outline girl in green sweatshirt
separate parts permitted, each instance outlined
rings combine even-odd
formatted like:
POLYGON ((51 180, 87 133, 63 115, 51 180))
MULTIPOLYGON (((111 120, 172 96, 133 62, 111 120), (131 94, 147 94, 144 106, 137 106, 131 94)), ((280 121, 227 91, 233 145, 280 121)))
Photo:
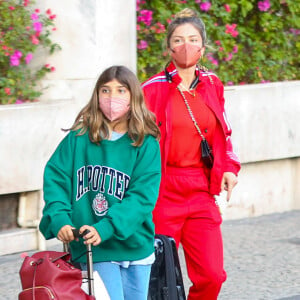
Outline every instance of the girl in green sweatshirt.
MULTIPOLYGON (((74 258, 78 257, 85 252, 85 245, 74 240, 72 228, 79 228, 83 233, 87 228, 90 232, 84 236, 84 244, 92 244, 94 270, 98 271, 112 300, 146 300, 151 266, 154 260, 154 226, 152 220, 152 211, 157 200, 161 173, 160 153, 158 141, 159 131, 151 112, 147 110, 140 85, 134 73, 124 66, 114 66, 107 69, 100 75, 90 100, 86 106, 81 110, 69 132, 59 145, 46 165, 44 175, 44 195, 45 205, 40 226, 40 230, 47 240, 55 237, 64 242, 70 242, 71 251, 74 258)), ((84 257, 77 260, 84 264, 84 257)))

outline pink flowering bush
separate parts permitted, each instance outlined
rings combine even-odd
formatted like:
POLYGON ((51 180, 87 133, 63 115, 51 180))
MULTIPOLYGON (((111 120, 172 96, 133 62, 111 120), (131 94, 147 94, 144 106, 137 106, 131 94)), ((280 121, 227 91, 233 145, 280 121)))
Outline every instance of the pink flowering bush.
POLYGON ((238 1, 232 0, 154 0, 150 1, 142 0, 137 0, 137 34, 138 56, 138 77, 143 81, 164 68, 169 58, 167 54, 165 45, 166 29, 171 19, 176 13, 184 8, 188 7, 198 11, 205 24, 209 43, 206 49, 205 56, 201 63, 217 74, 226 85, 258 83, 300 79, 300 6, 298 0, 242 0, 238 1))
POLYGON ((54 23, 56 16, 49 8, 44 14, 37 8, 33 8, 34 2, 30 0, 0 0, 0 104, 8 104, 30 102, 36 101, 42 93, 38 88, 38 83, 47 73, 55 71, 55 67, 46 63, 38 66, 35 64, 33 68, 32 63, 36 56, 36 51, 43 48, 51 54, 61 47, 50 40, 51 32, 56 30, 54 23))

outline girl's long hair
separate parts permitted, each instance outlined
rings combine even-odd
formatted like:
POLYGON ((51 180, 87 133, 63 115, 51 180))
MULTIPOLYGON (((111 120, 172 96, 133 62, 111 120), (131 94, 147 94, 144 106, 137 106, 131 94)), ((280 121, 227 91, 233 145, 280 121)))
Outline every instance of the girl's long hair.
POLYGON ((78 135, 82 135, 88 131, 90 140, 95 143, 100 143, 103 138, 108 138, 110 133, 109 122, 102 112, 99 106, 99 90, 101 86, 115 79, 127 88, 130 92, 130 109, 127 114, 128 130, 128 135, 133 141, 133 146, 139 146, 143 143, 145 135, 151 135, 158 139, 160 138, 160 132, 158 127, 155 122, 155 117, 153 113, 148 110, 145 104, 143 93, 140 83, 134 73, 124 66, 112 66, 103 72, 98 79, 90 100, 85 107, 84 106, 77 116, 70 130, 79 130, 78 135))

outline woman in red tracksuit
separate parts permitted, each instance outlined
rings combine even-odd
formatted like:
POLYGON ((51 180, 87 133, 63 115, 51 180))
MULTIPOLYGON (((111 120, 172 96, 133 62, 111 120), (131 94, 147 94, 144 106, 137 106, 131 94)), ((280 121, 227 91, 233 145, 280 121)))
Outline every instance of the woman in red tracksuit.
POLYGON ((189 277, 193 284, 189 291, 188 300, 203 300, 217 299, 222 284, 227 277, 223 267, 223 246, 220 226, 222 221, 218 206, 215 202, 214 195, 218 195, 222 190, 227 190, 227 201, 237 181, 237 174, 240 168, 240 163, 232 148, 231 137, 231 129, 226 117, 224 106, 224 89, 222 83, 213 73, 205 71, 202 67, 197 66, 198 61, 204 53, 206 42, 206 36, 204 24, 194 11, 185 9, 176 15, 173 21, 169 25, 167 37, 167 47, 172 60, 163 71, 153 76, 142 85, 148 106, 155 114, 161 131, 162 179, 159 198, 153 216, 156 229, 156 233, 168 235, 175 238, 177 246, 181 243, 184 250, 188 273, 189 277), (204 137, 213 153, 213 165, 209 166, 202 157, 200 144, 204 137), (196 120, 196 126, 192 120, 196 120))

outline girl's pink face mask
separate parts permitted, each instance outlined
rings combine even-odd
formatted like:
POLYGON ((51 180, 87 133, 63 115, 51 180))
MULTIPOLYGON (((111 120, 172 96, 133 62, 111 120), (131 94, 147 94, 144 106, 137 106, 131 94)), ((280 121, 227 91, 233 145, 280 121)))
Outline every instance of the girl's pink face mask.
POLYGON ((108 120, 109 119, 110 121, 114 121, 122 117, 129 111, 130 107, 130 99, 115 97, 99 97, 99 105, 101 110, 108 120))
POLYGON ((184 43, 184 44, 178 46, 170 50, 172 51, 171 55, 176 64, 177 65, 181 68, 187 68, 196 65, 202 54, 201 51, 202 48, 196 45, 193 45, 188 43, 184 43))

